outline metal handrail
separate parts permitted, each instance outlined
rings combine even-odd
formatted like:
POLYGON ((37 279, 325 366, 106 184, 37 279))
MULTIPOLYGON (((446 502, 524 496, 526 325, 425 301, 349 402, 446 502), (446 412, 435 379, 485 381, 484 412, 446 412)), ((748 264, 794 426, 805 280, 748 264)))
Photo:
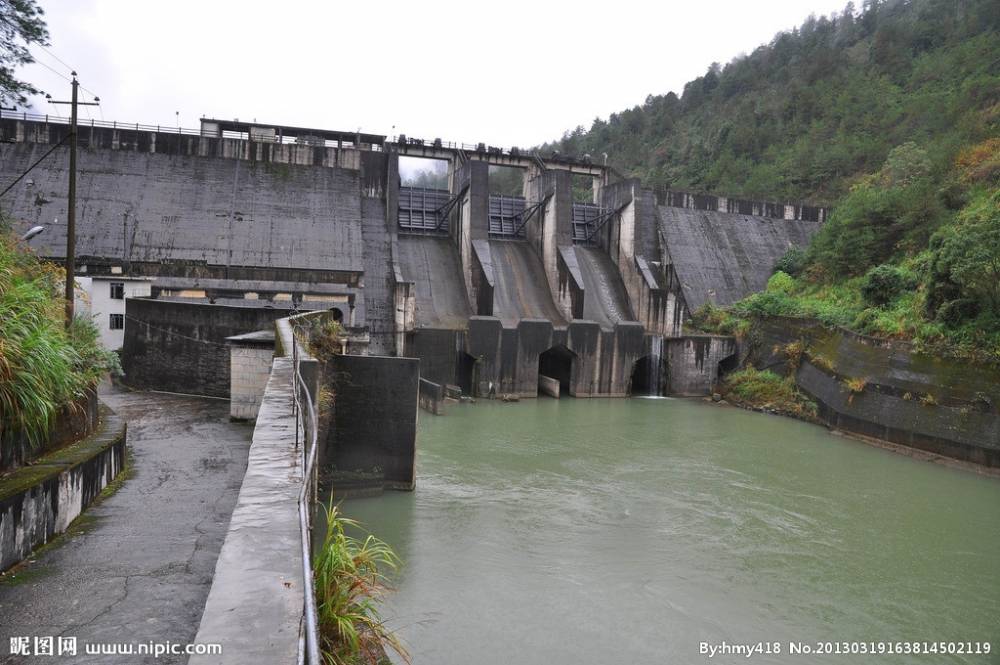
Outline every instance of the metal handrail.
POLYGON ((297 328, 293 326, 292 342, 293 362, 293 406, 295 410, 296 446, 299 442, 299 423, 302 412, 300 391, 305 391, 305 403, 308 410, 308 428, 303 418, 303 433, 307 435, 302 447, 303 471, 303 484, 298 497, 298 505, 302 554, 303 575, 305 584, 303 613, 306 650, 304 662, 308 665, 321 665, 319 646, 318 613, 317 611, 311 559, 311 516, 310 507, 315 498, 317 490, 317 474, 316 463, 318 428, 318 415, 311 395, 300 372, 300 357, 298 346, 297 328))
MULTIPOLYGON (((78 128, 95 127, 129 131, 147 131, 171 135, 194 136, 209 138, 221 138, 282 145, 293 145, 314 146, 312 142, 299 142, 297 136, 277 135, 271 136, 224 130, 218 135, 199 129, 111 121, 91 119, 87 120, 78 120, 78 128)), ((64 125, 70 125, 70 118, 61 116, 8 112, 0 114, 0 119, 8 119, 64 125)), ((338 147, 338 142, 326 139, 322 141, 322 147, 338 147)), ((348 142, 341 142, 340 147, 360 149, 358 145, 348 142)), ((378 152, 382 151, 382 146, 372 143, 367 150, 378 152)), ((268 125, 259 125, 266 129, 268 125)), ((318 140, 315 145, 319 147, 318 140)))

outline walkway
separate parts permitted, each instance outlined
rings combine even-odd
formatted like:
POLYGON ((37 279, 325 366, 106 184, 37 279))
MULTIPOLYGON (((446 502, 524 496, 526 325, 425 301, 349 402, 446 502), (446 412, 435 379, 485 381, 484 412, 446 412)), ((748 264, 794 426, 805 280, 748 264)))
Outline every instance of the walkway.
POLYGON ((13 578, 0 578, 0 663, 186 663, 187 656, 110 657, 106 655, 84 656, 84 644, 101 642, 138 644, 153 642, 189 643, 195 638, 215 566, 246 467, 252 427, 229 422, 227 401, 164 394, 109 391, 102 391, 102 399, 126 419, 132 462, 129 479, 111 496, 85 513, 71 531, 13 578), (77 658, 9 657, 9 637, 77 636, 77 658))

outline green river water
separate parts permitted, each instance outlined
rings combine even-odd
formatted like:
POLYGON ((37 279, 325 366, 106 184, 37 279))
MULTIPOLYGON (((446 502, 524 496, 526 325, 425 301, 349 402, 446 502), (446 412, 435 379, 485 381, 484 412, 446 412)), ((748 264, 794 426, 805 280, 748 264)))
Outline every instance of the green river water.
POLYGON ((344 511, 391 544, 406 562, 384 614, 410 647, 417 665, 636 663, 1000 663, 1000 481, 894 454, 797 421, 689 400, 535 400, 514 404, 453 405, 444 417, 420 413, 416 490, 344 502, 344 511), (811 644, 826 641, 991 641, 990 655, 787 655, 789 641, 811 644), (706 656, 702 644, 779 642, 782 655, 706 656))

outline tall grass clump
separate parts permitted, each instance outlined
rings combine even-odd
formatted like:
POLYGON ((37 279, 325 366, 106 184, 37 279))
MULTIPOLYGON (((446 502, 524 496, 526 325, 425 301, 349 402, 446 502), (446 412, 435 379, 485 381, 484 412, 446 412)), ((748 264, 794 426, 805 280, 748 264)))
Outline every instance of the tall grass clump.
POLYGON ((818 405, 799 391, 791 377, 784 377, 768 370, 758 370, 750 366, 743 369, 726 375, 721 388, 727 399, 737 404, 765 410, 809 420, 815 419, 818 405))
POLYGON ((383 571, 398 569, 400 560, 387 544, 369 534, 362 540, 347 534, 346 529, 359 527, 357 522, 344 517, 332 503, 324 508, 327 519, 327 530, 322 547, 314 562, 314 579, 321 644, 324 658, 328 665, 375 665, 387 661, 385 647, 391 648, 409 664, 409 654, 396 636, 386 627, 378 609, 378 603, 391 588, 383 571))
POLYGON ((61 297, 64 272, 57 267, 41 261, 18 243, 12 234, 0 231, 0 446, 13 446, 22 436, 33 451, 42 447, 60 409, 70 407, 95 384, 103 372, 117 367, 117 357, 103 350, 98 341, 97 331, 88 320, 76 320, 68 331, 64 324, 64 302, 61 297))

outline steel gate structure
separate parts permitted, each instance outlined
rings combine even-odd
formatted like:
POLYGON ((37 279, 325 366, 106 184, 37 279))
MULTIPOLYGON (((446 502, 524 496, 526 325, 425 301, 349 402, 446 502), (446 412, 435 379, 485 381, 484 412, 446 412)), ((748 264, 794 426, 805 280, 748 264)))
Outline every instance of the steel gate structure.
POLYGON ((526 203, 523 197, 496 195, 489 195, 489 236, 496 237, 521 238, 525 236, 524 224, 521 223, 525 213, 526 203))
POLYGON ((398 212, 398 226, 403 230, 422 232, 448 232, 448 224, 447 213, 452 196, 448 190, 403 186, 399 189, 398 212))

